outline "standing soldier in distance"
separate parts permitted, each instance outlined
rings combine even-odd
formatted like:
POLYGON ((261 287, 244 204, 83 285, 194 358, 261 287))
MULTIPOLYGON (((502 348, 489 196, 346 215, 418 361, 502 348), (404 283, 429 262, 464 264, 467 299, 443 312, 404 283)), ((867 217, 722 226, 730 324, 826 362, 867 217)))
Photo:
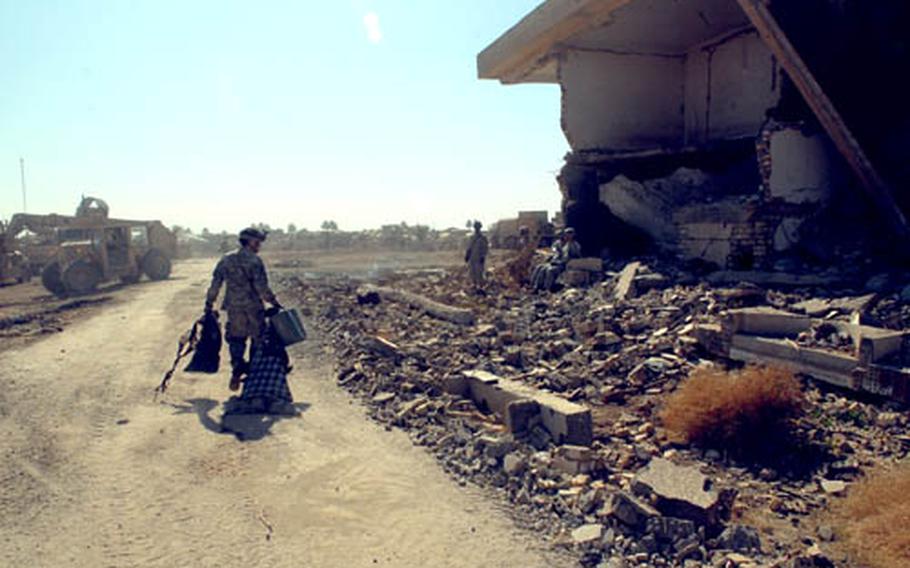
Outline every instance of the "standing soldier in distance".
POLYGON ((479 221, 475 221, 473 226, 474 228, 474 233, 471 237, 465 255, 465 261, 469 266, 470 277, 476 293, 483 292, 485 267, 485 262, 489 247, 487 238, 481 233, 482 225, 479 221))
POLYGON ((222 307, 228 314, 226 334, 231 359, 232 373, 229 387, 233 391, 238 390, 243 376, 248 370, 248 364, 245 359, 248 338, 251 344, 250 353, 255 349, 265 329, 265 302, 280 310, 281 306, 270 287, 264 263, 258 255, 261 245, 266 239, 266 233, 254 228, 246 228, 239 235, 240 248, 222 257, 215 268, 211 284, 206 297, 205 308, 207 312, 213 310, 222 285, 226 286, 222 307))

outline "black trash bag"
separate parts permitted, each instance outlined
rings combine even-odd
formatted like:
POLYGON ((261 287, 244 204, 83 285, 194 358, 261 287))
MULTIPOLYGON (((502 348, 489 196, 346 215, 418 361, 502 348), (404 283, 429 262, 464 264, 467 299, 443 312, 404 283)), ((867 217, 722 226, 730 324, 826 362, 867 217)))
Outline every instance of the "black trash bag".
POLYGON ((185 372, 202 373, 217 373, 219 369, 221 347, 222 349, 222 334, 217 312, 209 311, 197 322, 193 330, 197 338, 193 356, 190 362, 184 370, 185 372))

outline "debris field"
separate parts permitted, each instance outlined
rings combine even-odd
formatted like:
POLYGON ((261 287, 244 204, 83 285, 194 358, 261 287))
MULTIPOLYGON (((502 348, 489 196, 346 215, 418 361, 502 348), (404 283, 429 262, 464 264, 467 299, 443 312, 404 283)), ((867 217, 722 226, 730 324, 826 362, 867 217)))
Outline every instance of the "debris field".
POLYGON ((305 279, 287 270, 278 274, 279 285, 302 306, 337 364, 337 383, 363 400, 374 420, 408 431, 414 443, 428 448, 456 480, 495 489, 512 505, 519 521, 578 553, 583 566, 818 566, 851 565, 831 508, 866 474, 906 459, 910 444, 902 363, 906 349, 902 330, 910 300, 897 275, 881 275, 861 284, 790 286, 713 282, 678 265, 651 259, 608 266, 593 285, 541 294, 507 286, 502 272, 492 279, 485 296, 467 294, 463 274, 455 269, 386 277, 378 288, 341 275, 305 279), (740 447, 691 443, 669 433, 661 415, 669 400, 694 371, 747 372, 763 359, 771 344, 785 373, 798 377, 803 404, 782 435, 740 447))

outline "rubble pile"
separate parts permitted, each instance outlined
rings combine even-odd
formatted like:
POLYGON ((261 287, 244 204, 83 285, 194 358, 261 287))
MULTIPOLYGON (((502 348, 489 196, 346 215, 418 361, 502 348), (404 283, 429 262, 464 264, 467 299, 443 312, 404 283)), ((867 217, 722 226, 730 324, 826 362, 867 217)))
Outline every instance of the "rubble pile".
MULTIPOLYGON (((498 489, 517 507, 518 516, 534 529, 578 550, 584 564, 594 566, 833 566, 826 546, 838 536, 824 521, 826 507, 869 469, 908 457, 908 415, 891 402, 861 398, 807 379, 804 386, 810 406, 793 440, 774 440, 773 460, 753 461, 729 449, 687 447, 669 441, 657 417, 664 399, 695 368, 719 364, 698 341, 697 327, 714 323, 728 309, 767 305, 801 314, 815 308, 830 318, 849 318, 859 304, 868 318, 877 304, 857 294, 840 300, 821 299, 820 290, 770 291, 749 283, 715 288, 676 267, 653 262, 607 267, 604 281, 586 289, 571 288, 552 294, 534 294, 491 283, 485 296, 467 295, 461 278, 455 272, 391 278, 380 284, 473 313, 472 324, 439 318, 411 302, 394 302, 343 276, 303 281, 292 275, 281 275, 281 286, 304 307, 338 364, 337 383, 364 400, 373 419, 408 431, 414 442, 430 449, 455 479, 498 489), (590 408, 593 427, 591 445, 563 444, 538 423, 519 433, 506 420, 450 388, 452 382, 474 372, 511 380, 590 408)), ((849 349, 850 338, 821 325, 800 336, 796 342, 838 350, 849 349)), ((888 317, 905 310, 901 300, 889 307, 878 303, 888 317)), ((522 402, 509 404, 509 414, 523 412, 522 402)))
POLYGON ((842 331, 839 331, 837 327, 829 323, 822 322, 814 325, 810 329, 800 333, 797 338, 797 344, 808 347, 818 347, 845 352, 852 352, 854 348, 853 340, 850 335, 842 331))

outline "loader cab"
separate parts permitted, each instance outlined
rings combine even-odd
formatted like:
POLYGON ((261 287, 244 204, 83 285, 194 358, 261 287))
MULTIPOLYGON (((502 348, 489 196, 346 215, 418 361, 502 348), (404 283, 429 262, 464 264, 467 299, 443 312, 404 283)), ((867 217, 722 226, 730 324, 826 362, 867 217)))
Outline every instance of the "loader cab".
POLYGON ((57 232, 59 252, 54 262, 46 267, 42 274, 42 282, 48 290, 59 296, 90 293, 103 283, 118 280, 125 284, 137 283, 143 273, 153 280, 161 280, 170 276, 170 258, 167 254, 149 245, 150 239, 147 226, 128 223, 109 223, 103 226, 61 228, 57 232))
POLYGON ((106 277, 110 278, 134 273, 138 275, 138 269, 136 265, 135 256, 132 252, 132 236, 129 227, 123 226, 104 228, 103 233, 103 253, 107 258, 102 264, 106 269, 106 277))
POLYGON ((143 225, 138 226, 134 226, 130 228, 130 240, 133 246, 142 251, 149 249, 149 232, 147 227, 143 225))

